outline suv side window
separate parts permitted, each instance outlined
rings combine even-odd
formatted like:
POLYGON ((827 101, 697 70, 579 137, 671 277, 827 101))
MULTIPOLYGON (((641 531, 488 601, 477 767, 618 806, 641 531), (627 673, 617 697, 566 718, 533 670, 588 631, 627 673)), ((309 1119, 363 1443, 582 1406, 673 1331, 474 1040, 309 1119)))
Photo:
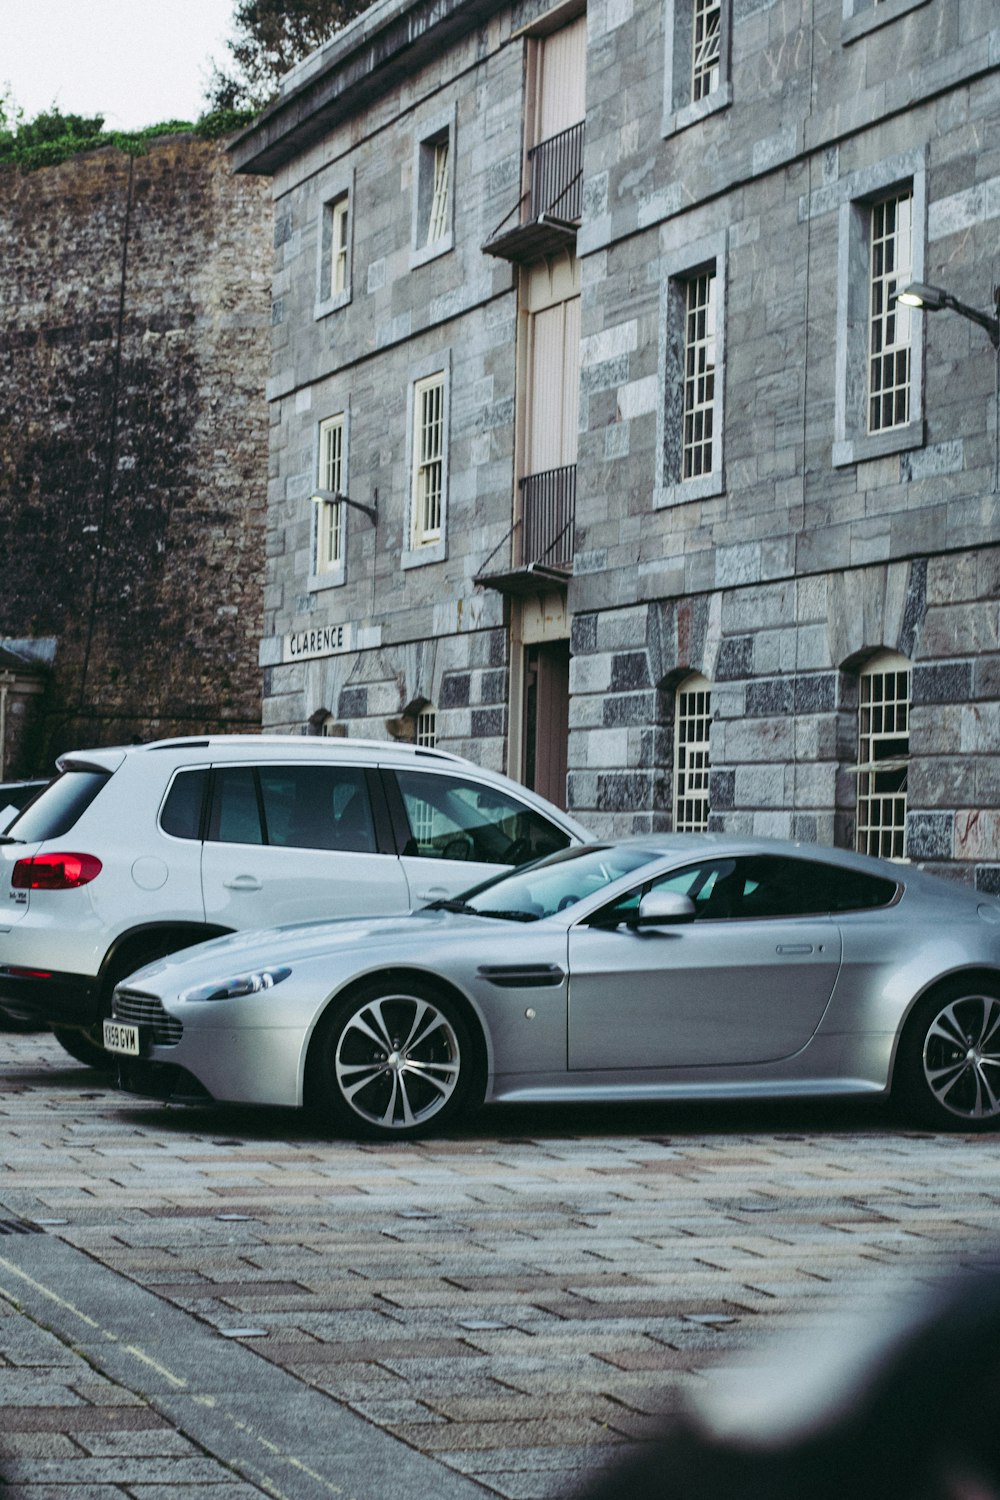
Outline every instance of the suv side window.
POLYGON ((174 837, 198 841, 201 837, 201 820, 208 773, 206 768, 192 770, 180 771, 174 778, 163 804, 160 820, 162 831, 174 837))
POLYGON ((409 838, 403 850, 403 855, 519 865, 567 847, 570 836, 539 813, 521 803, 502 790, 452 775, 400 769, 395 773, 409 824, 409 838))
POLYGON ((261 822, 254 770, 251 766, 216 768, 208 838, 214 841, 247 844, 261 844, 265 842, 261 822))
POLYGON ((375 828, 365 775, 361 767, 295 766, 261 766, 259 773, 268 844, 281 846, 369 853, 377 852, 375 828))

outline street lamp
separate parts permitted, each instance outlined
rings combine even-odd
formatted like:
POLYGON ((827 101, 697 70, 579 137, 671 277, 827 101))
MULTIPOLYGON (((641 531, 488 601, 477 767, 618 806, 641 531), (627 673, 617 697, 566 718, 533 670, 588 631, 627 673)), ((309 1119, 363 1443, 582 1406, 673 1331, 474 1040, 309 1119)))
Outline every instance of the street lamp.
POLYGON ((1000 287, 994 288, 994 304, 996 311, 992 314, 984 313, 963 302, 944 289, 919 282, 913 282, 895 293, 895 300, 908 307, 929 312, 947 309, 956 312, 985 329, 995 350, 1000 351, 1000 287))
POLYGON ((377 525, 377 491, 375 503, 370 505, 363 502, 355 501, 342 492, 323 489, 316 489, 310 497, 313 503, 320 504, 324 503, 343 504, 350 508, 358 510, 367 515, 373 525, 377 525))

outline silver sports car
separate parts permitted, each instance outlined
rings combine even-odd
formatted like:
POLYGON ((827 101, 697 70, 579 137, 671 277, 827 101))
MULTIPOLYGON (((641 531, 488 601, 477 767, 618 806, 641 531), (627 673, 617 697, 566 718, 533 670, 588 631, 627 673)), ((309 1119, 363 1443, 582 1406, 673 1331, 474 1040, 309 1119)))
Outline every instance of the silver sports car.
POLYGON ((713 836, 666 836, 573 848, 404 917, 310 923, 227 937, 170 956, 132 975, 116 992, 104 1045, 120 1055, 125 1088, 170 1097, 311 1107, 341 1131, 399 1139, 436 1129, 484 1101, 623 1101, 864 1095, 901 1097, 911 1117, 937 1127, 984 1129, 1000 1124, 1000 902, 901 865, 810 846, 713 836))

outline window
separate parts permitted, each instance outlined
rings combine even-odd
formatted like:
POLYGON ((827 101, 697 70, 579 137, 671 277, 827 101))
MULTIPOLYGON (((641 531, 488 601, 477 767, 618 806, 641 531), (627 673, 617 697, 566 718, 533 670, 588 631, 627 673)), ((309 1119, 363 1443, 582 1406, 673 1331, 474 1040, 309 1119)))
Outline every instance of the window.
POLYGON ((723 455, 726 235, 689 246, 675 266, 668 266, 661 302, 659 376, 661 399, 658 414, 657 472, 656 504, 662 507, 721 494, 725 488, 723 455))
POLYGON ((410 510, 406 536, 407 547, 402 556, 402 566, 406 568, 443 560, 446 555, 446 515, 447 511, 449 379, 448 366, 435 368, 429 364, 414 372, 416 377, 411 383, 407 425, 407 465, 410 476, 410 510))
POLYGON ((468 781, 452 775, 400 770, 396 774, 412 835, 403 853, 410 856, 500 864, 519 865, 564 848, 570 843, 567 835, 542 815, 517 801, 503 790, 468 781))
POLYGON ((711 472, 712 468, 715 365, 715 275, 710 270, 687 281, 686 300, 683 447, 682 472, 685 480, 711 472))
POLYGON ((419 747, 432 748, 437 744, 436 725, 436 712, 433 708, 428 706, 420 710, 415 720, 414 743, 419 747))
POLYGON ((325 198, 320 207, 318 230, 318 272, 315 317, 323 317, 347 305, 351 299, 351 261, 353 173, 341 174, 337 177, 324 179, 325 198))
POLYGON ((697 101, 718 90, 720 78, 721 0, 695 0, 693 19, 692 101, 697 101))
POLYGON ((882 652, 863 669, 859 683, 859 731, 857 783, 856 848, 864 853, 892 859, 905 858, 905 839, 909 745, 910 664, 904 657, 882 652))
POLYGON ((894 297, 906 282, 923 278, 926 189, 925 152, 922 148, 851 175, 841 185, 843 196, 839 212, 836 396, 832 458, 837 467, 897 453, 923 445, 923 341, 917 335, 921 325, 894 297))
POLYGON ((706 832, 709 825, 709 798, 711 691, 709 682, 699 675, 692 675, 682 683, 676 694, 674 732, 673 828, 677 832, 706 832))
POLYGON ((347 289, 348 201, 346 195, 333 203, 331 211, 331 268, 329 292, 332 297, 337 297, 347 289))
POLYGON ((668 136, 692 125, 732 102, 732 88, 730 74, 730 35, 732 0, 665 0, 665 63, 663 136, 668 136))
POLYGON ((772 920, 869 910, 890 905, 899 890, 896 882, 861 872, 846 870, 814 860, 771 855, 753 855, 740 858, 713 859, 691 865, 648 883, 622 897, 591 919, 592 925, 613 926, 633 918, 643 895, 650 891, 669 892, 689 897, 695 907, 695 921, 742 920, 772 920))
POLYGON ((364 770, 358 767, 297 766, 229 767, 216 769, 208 835, 212 841, 368 853, 378 852, 374 824, 364 770))
MULTIPOLYGON (((339 502, 323 499, 317 503, 314 574, 320 575, 343 571, 344 507, 339 502)), ((320 424, 319 439, 319 488, 332 494, 344 493, 344 418, 342 414, 320 424)))
POLYGON ((909 421, 911 347, 911 311, 895 301, 895 294, 912 280, 912 193, 905 189, 872 205, 870 247, 869 433, 904 425, 909 421))
POLYGON ((453 248, 454 152, 455 114, 453 109, 425 124, 423 134, 416 144, 414 170, 411 268, 453 248))
POLYGON ((930 0, 842 0, 843 16, 841 27, 841 39, 844 45, 849 45, 873 30, 889 24, 902 16, 927 4, 930 0))

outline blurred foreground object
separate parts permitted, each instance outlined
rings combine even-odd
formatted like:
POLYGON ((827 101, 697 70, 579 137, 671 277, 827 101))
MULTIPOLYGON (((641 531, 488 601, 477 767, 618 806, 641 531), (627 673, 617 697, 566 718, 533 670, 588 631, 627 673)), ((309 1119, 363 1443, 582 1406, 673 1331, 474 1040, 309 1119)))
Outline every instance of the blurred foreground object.
POLYGON ((583 1492, 582 1500, 744 1500, 982 1500, 1000 1500, 1000 1263, 964 1275, 942 1291, 901 1298, 887 1282, 884 1295, 845 1319, 829 1337, 810 1341, 809 1347, 715 1381, 688 1416, 669 1426, 662 1439, 599 1478, 583 1492))

